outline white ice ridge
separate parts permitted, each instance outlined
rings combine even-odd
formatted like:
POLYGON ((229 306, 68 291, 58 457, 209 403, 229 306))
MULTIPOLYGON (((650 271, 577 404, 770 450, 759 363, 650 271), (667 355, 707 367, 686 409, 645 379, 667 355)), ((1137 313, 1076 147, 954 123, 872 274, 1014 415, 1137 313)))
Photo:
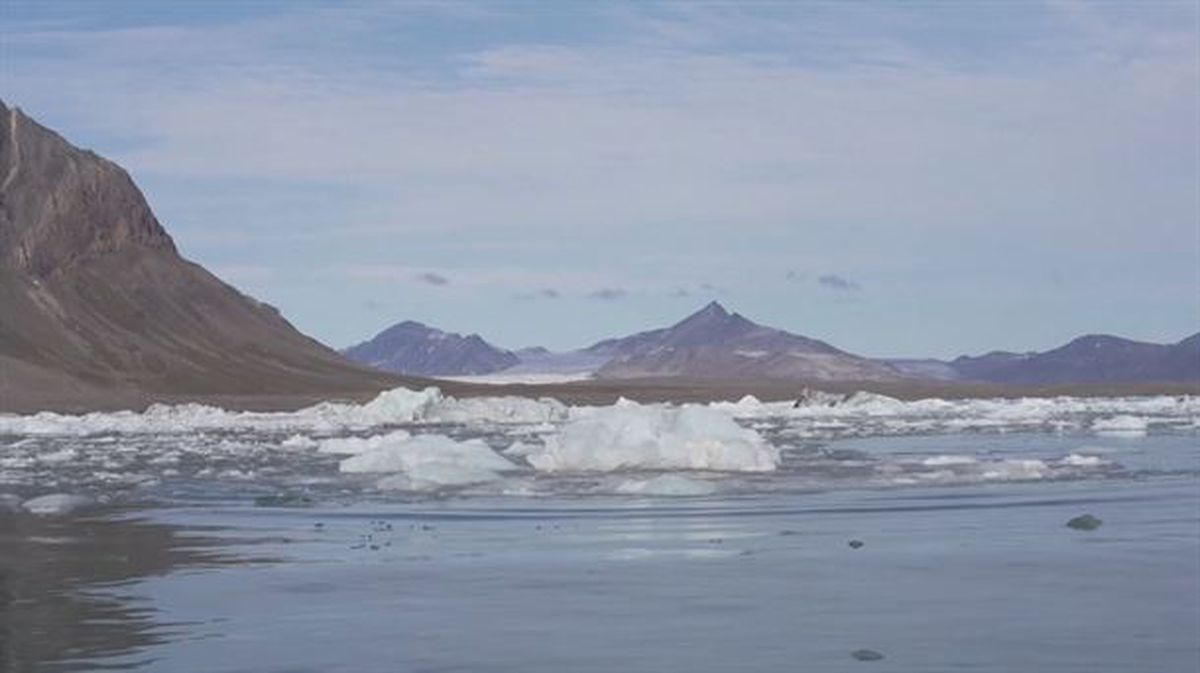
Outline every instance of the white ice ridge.
POLYGON ((35 436, 83 436, 103 434, 162 434, 225 430, 299 431, 326 433, 391 425, 451 423, 490 425, 536 424, 561 421, 567 417, 568 408, 557 400, 514 397, 487 397, 460 399, 444 396, 438 388, 431 387, 419 391, 402 388, 386 391, 367 403, 325 402, 293 412, 237 412, 200 404, 152 405, 144 412, 129 411, 70 415, 47 412, 24 416, 0 414, 0 435, 35 436))
MULTIPOLYGON (((83 436, 107 434, 164 434, 206 431, 251 430, 285 433, 330 434, 394 425, 455 423, 489 427, 542 426, 548 429, 591 413, 603 413, 604 408, 568 407, 555 400, 512 397, 485 397, 458 399, 443 395, 437 387, 416 391, 402 388, 383 392, 368 403, 326 402, 293 412, 270 413, 229 411, 199 404, 155 405, 140 413, 133 411, 68 415, 47 412, 23 416, 0 414, 0 436, 83 436)), ((1200 428, 1200 397, 1180 396, 1101 398, 1035 398, 956 400, 932 399, 904 401, 867 392, 846 396, 830 394, 809 395, 799 406, 789 402, 763 403, 750 396, 738 402, 717 402, 701 408, 746 421, 781 422, 801 435, 851 432, 877 434, 1039 426, 1088 428, 1101 432, 1139 432, 1158 424, 1200 428)))
POLYGON ((1101 434, 1119 434, 1144 435, 1147 431, 1149 423, 1148 418, 1130 415, 1120 415, 1112 417, 1108 417, 1095 420, 1092 425, 1093 430, 1101 434))
POLYGON ((728 412, 697 405, 672 406, 662 405, 642 405, 623 400, 614 406, 576 411, 557 434, 547 436, 543 446, 522 445, 509 455, 521 455, 536 470, 546 472, 606 472, 620 470, 705 470, 739 472, 761 472, 774 470, 779 462, 779 451, 768 444, 757 432, 741 427, 728 412))
POLYGON ((388 473, 394 475, 379 481, 378 486, 383 489, 402 490, 430 490, 445 486, 464 485, 498 480, 507 472, 517 471, 521 468, 499 455, 482 440, 476 439, 461 442, 442 435, 422 435, 410 436, 405 431, 351 442, 347 440, 334 440, 323 443, 321 452, 354 454, 340 462, 339 468, 342 473, 388 473))

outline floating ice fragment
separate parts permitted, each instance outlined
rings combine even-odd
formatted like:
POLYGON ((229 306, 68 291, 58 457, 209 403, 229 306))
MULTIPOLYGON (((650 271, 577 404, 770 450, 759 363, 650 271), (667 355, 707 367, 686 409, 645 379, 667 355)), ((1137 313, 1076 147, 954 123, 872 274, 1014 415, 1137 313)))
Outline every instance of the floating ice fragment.
POLYGON ((557 400, 546 398, 535 399, 516 397, 481 397, 459 399, 447 398, 431 406, 426 412, 422 420, 430 422, 474 424, 538 424, 558 422, 565 420, 569 412, 568 407, 557 400))
POLYGON ((453 486, 497 480, 506 472, 516 471, 518 467, 495 452, 482 440, 477 439, 460 442, 441 435, 418 435, 410 437, 398 437, 342 461, 339 466, 342 473, 398 473, 394 476, 383 479, 377 484, 380 489, 414 490, 427 490, 443 486, 453 486))
POLYGON ((1141 435, 1147 434, 1148 420, 1144 417, 1129 415, 1119 415, 1113 417, 1098 419, 1092 423, 1092 428, 1095 432, 1103 434, 1116 434, 1141 435))
POLYGON ((397 430, 386 434, 364 437, 352 437, 327 439, 320 442, 318 452, 323 453, 345 455, 356 455, 375 450, 387 445, 392 445, 404 441, 411 436, 409 432, 402 430, 397 430))
POLYGON ((956 455, 937 455, 922 460, 921 464, 925 466, 961 466, 978 464, 978 460, 970 456, 956 455))
POLYGON ((456 465, 440 463, 414 465, 409 471, 380 479, 375 486, 382 490, 421 491, 435 490, 440 488, 484 483, 499 480, 502 476, 496 471, 468 465, 456 465))
POLYGON ((985 470, 981 475, 983 479, 1004 481, 1009 480, 1036 480, 1044 478, 1049 473, 1049 467, 1044 461, 1036 459, 1019 459, 1017 460, 1003 460, 989 465, 989 469, 985 470))
POLYGON ((758 472, 775 470, 779 460, 778 450, 768 445, 758 433, 739 426, 729 414, 703 406, 686 405, 681 407, 655 405, 644 406, 624 400, 611 407, 592 409, 586 414, 568 421, 557 434, 546 437, 544 445, 525 452, 525 458, 536 470, 547 472, 584 471, 605 472, 626 469, 678 469, 758 472))
POLYGON ((299 434, 294 434, 281 442, 280 446, 284 448, 293 449, 309 449, 316 448, 320 445, 317 441, 305 435, 299 434))
POLYGON ((1111 462, 1097 456, 1077 454, 1078 453, 1072 453, 1067 456, 1058 462, 1063 465, 1077 467, 1096 467, 1108 465, 1111 462))
POLYGON ((39 455, 37 457, 38 462, 45 464, 55 464, 71 462, 79 457, 78 452, 70 448, 65 448, 56 451, 39 455))
POLYGON ((615 492, 623 494, 676 497, 711 495, 717 491, 716 486, 710 482, 677 475, 666 474, 643 480, 634 479, 623 482, 616 487, 615 492))
POLYGON ((25 501, 20 506, 26 511, 33 514, 43 516, 52 516, 65 515, 93 505, 94 501, 88 497, 80 495, 59 493, 36 497, 25 501))

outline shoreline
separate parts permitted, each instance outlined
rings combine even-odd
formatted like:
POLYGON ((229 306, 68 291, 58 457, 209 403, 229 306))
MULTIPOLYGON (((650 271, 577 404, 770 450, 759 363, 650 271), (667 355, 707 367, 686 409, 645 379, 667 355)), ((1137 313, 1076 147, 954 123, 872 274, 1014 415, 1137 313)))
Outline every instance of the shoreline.
MULTIPOLYGON (((703 403, 719 401, 735 401, 749 394, 767 403, 796 399, 805 389, 844 394, 865 391, 905 400, 928 398, 952 399, 1152 396, 1161 395, 1200 395, 1200 382, 1103 383, 1040 385, 1006 385, 983 383, 910 380, 906 381, 830 381, 658 379, 599 379, 543 384, 486 384, 437 379, 397 378, 397 386, 419 389, 433 385, 447 395, 461 398, 510 396, 532 398, 552 398, 569 405, 609 405, 623 397, 641 403, 703 403)), ((142 411, 155 404, 202 404, 234 411, 280 412, 293 411, 325 401, 364 403, 390 387, 333 389, 327 392, 268 393, 262 394, 154 393, 125 389, 79 389, 63 395, 61 390, 43 391, 34 390, 0 396, 0 413, 24 415, 45 412, 76 414, 130 410, 142 411)))

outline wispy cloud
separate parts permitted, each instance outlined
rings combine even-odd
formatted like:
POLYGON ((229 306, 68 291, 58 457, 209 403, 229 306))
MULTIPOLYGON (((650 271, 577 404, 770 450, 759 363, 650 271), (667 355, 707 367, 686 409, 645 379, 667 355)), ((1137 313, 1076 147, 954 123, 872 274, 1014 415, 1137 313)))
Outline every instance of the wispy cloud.
POLYGON ((562 295, 558 290, 551 288, 542 288, 537 290, 528 292, 524 292, 514 295, 514 298, 521 301, 529 301, 541 299, 550 300, 559 299, 562 295))
POLYGON ((435 286, 444 286, 450 284, 450 280, 443 275, 431 272, 425 272, 415 276, 416 280, 423 283, 435 286))
POLYGON ((604 301, 615 301, 625 299, 629 294, 627 290, 619 288, 604 288, 592 292, 587 295, 589 299, 604 301))
POLYGON ((818 277, 817 284, 824 288, 839 291, 850 291, 848 292, 858 291, 862 289, 860 284, 856 282, 836 274, 825 274, 818 277))

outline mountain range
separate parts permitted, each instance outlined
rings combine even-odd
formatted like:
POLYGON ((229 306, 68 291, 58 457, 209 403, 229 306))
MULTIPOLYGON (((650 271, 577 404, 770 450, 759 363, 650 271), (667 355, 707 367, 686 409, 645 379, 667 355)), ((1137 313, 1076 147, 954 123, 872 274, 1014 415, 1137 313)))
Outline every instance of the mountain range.
POLYGON ((961 356, 947 364, 964 379, 1009 384, 1024 384, 1150 382, 1200 381, 1200 332, 1173 344, 1158 344, 1135 341, 1108 335, 1089 335, 1080 337, 1062 346, 1045 352, 1020 354, 998 351, 975 357, 961 356))
POLYGON ((414 321, 405 321, 385 329, 370 340, 345 349, 342 353, 351 360, 390 372, 405 374, 454 376, 487 374, 513 367, 522 361, 513 352, 492 346, 476 334, 464 336, 435 329, 414 321))
MULTIPOLYGON (((554 353, 539 347, 510 351, 493 346, 474 334, 466 339, 414 323, 400 323, 410 326, 386 369, 435 376, 503 373, 516 378, 541 374, 589 375, 607 380, 664 378, 731 380, 876 381, 929 381, 1037 385, 1200 381, 1200 333, 1173 344, 1152 344, 1105 335, 1089 335, 1043 353, 992 352, 981 356, 963 356, 950 361, 934 359, 871 359, 842 351, 822 341, 760 325, 713 302, 672 326, 606 339, 576 351, 554 353)), ((389 330, 367 343, 346 351, 354 359, 369 364, 387 360, 389 351, 379 341, 389 330)))
POLYGON ((352 363, 296 330, 273 308, 245 295, 182 256, 127 173, 113 162, 72 145, 57 134, 0 101, 0 408, 93 407, 140 395, 202 395, 333 394, 393 387, 402 380, 352 363))
POLYGON ((588 353, 610 355, 611 359, 595 372, 598 378, 615 379, 673 377, 734 380, 773 379, 864 381, 897 380, 903 375, 889 365, 842 351, 824 342, 757 324, 737 313, 730 313, 718 302, 712 302, 695 313, 670 327, 600 342, 586 349, 588 353))

